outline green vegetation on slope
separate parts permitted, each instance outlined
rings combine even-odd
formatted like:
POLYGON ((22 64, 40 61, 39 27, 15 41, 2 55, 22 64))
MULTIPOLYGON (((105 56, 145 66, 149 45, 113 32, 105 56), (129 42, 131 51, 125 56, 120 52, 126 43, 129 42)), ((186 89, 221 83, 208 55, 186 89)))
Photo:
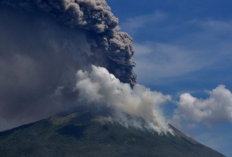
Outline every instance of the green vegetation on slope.
POLYGON ((165 136, 161 136, 157 134, 132 128, 126 128, 118 124, 113 124, 104 120, 103 118, 93 116, 90 112, 85 112, 81 113, 75 113, 68 116, 57 116, 31 124, 22 126, 18 128, 0 133, 0 157, 210 157, 224 157, 224 156, 198 143, 188 139, 183 136, 175 136, 169 135, 165 136))

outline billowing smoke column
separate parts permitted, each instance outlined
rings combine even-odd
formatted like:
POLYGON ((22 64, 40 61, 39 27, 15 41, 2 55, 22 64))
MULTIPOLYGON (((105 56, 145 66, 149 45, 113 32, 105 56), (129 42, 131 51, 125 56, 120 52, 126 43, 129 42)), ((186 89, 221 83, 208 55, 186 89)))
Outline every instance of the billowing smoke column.
POLYGON ((125 33, 119 32, 118 23, 118 19, 115 18, 107 4, 104 0, 2 0, 0 4, 0 130, 8 129, 22 124, 31 122, 45 118, 61 112, 74 111, 81 103, 90 108, 96 106, 109 110, 111 120, 126 126, 132 126, 154 130, 160 133, 170 131, 159 108, 160 105, 170 100, 170 96, 165 96, 160 93, 150 91, 143 86, 135 85, 136 77, 131 68, 136 65, 132 59, 134 52, 132 45, 132 38, 125 33))
POLYGON ((80 28, 88 31, 87 36, 88 43, 90 44, 91 48, 92 55, 98 58, 104 58, 109 61, 104 65, 106 68, 123 82, 129 83, 134 86, 136 79, 136 75, 132 72, 132 68, 136 65, 131 57, 133 56, 134 52, 132 45, 132 38, 128 34, 124 33, 118 31, 118 20, 112 13, 110 8, 104 0, 5 0, 1 4, 9 5, 15 8, 19 8, 29 11, 38 11, 46 13, 51 16, 56 20, 72 28, 80 28))
POLYGON ((127 84, 121 83, 115 76, 111 74, 104 68, 93 66, 90 72, 79 70, 76 75, 77 81, 75 86, 74 91, 80 91, 80 101, 84 100, 88 104, 96 105, 99 107, 106 107, 112 110, 111 116, 113 116, 112 120, 120 123, 125 126, 133 126, 139 128, 144 128, 150 130, 154 130, 159 133, 163 133, 172 132, 169 129, 160 109, 160 105, 171 100, 171 96, 165 96, 161 93, 152 91, 148 89, 143 86, 136 84, 133 89, 127 84))

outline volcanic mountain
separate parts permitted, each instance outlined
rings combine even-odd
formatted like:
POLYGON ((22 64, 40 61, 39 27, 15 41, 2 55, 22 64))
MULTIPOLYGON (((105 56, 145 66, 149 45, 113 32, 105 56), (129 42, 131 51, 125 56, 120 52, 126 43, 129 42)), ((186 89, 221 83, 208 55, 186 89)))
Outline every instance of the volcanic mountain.
POLYGON ((151 131, 127 127, 121 125, 113 122, 108 118, 94 114, 90 111, 80 111, 80 112, 67 115, 58 115, 33 123, 21 126, 17 128, 6 131, 0 133, 0 156, 3 157, 80 157, 210 157, 225 157, 225 156, 201 144, 182 133, 170 125, 175 135, 169 134, 163 136, 151 131))

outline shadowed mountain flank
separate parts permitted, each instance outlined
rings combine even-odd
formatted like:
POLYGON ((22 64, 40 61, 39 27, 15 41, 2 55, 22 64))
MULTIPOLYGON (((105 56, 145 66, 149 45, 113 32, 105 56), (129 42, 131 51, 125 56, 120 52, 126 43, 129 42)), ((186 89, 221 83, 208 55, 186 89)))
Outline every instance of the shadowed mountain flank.
POLYGON ((0 133, 0 157, 13 157, 17 156, 32 157, 71 157, 75 156, 84 157, 127 157, 131 156, 138 157, 169 157, 173 156, 178 157, 226 157, 188 137, 173 127, 172 128, 176 135, 174 136, 170 134, 164 135, 158 135, 157 133, 133 128, 127 128, 116 123, 111 122, 106 118, 92 113, 88 111, 76 113, 64 116, 56 116, 11 130, 0 133))

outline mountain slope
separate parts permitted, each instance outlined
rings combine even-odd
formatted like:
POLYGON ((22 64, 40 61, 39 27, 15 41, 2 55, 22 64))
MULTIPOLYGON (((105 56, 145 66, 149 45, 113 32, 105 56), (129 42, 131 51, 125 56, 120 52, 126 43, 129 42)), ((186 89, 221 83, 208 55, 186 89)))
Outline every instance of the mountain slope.
POLYGON ((190 138, 189 138, 177 130, 173 126, 176 136, 169 135, 165 136, 160 136, 158 134, 131 128, 126 128, 118 124, 114 124, 106 121, 101 117, 94 116, 89 112, 84 112, 82 113, 76 113, 66 116, 57 116, 34 123, 22 126, 18 128, 0 133, 0 156, 3 157, 210 157, 225 157, 211 149, 204 146, 190 138))

